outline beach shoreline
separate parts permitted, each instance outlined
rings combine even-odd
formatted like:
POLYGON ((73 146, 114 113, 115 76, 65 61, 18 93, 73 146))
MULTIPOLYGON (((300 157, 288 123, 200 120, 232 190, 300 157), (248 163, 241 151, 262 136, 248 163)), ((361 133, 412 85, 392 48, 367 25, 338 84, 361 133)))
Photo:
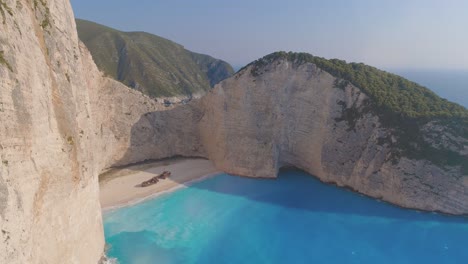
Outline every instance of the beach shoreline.
POLYGON ((115 169, 100 176, 100 199, 102 212, 106 212, 133 205, 188 186, 192 184, 219 174, 223 172, 216 169, 211 161, 199 158, 174 158, 142 164, 129 166, 124 168, 115 169), (171 171, 171 177, 161 180, 156 184, 146 187, 139 187, 140 183, 153 177, 165 171, 171 171))

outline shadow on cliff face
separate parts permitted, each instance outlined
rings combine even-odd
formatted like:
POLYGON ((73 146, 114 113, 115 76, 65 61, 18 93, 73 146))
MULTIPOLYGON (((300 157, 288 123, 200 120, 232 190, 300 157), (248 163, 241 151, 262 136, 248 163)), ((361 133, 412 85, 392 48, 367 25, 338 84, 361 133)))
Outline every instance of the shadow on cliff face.
POLYGON ((200 140, 197 125, 203 116, 203 113, 196 104, 181 105, 169 110, 163 111, 150 112, 142 115, 138 121, 132 126, 130 136, 130 144, 122 158, 113 164, 112 167, 116 167, 139 163, 150 160, 158 160, 170 157, 182 156, 193 157, 205 157, 205 152, 200 140))
MULTIPOLYGON (((193 102, 185 105, 179 105, 171 109, 145 113, 132 125, 129 136, 127 129, 111 131, 116 139, 129 137, 129 144, 121 158, 117 160, 109 159, 104 162, 105 172, 99 175, 99 182, 107 181, 130 173, 128 171, 146 171, 151 168, 156 167, 163 167, 169 164, 175 160, 180 160, 184 158, 199 158, 204 159, 205 153, 199 138, 197 124, 203 116, 203 112, 199 110, 197 102, 193 102)), ((118 145, 118 147, 107 151, 113 151, 112 155, 117 155, 123 146, 118 145)))

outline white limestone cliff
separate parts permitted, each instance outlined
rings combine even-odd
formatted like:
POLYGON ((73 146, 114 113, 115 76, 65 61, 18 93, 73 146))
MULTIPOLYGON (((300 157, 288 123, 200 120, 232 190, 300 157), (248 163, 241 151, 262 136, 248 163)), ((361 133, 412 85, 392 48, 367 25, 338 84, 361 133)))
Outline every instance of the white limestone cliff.
POLYGON ((97 263, 102 255, 104 246, 101 211, 99 200, 98 173, 120 158, 119 154, 128 147, 131 127, 144 113, 165 107, 137 92, 129 89, 118 82, 102 77, 84 46, 80 44, 77 36, 73 12, 68 0, 1 0, 0 25, 0 181, 0 263, 97 263), (101 155, 100 151, 108 151, 109 155, 101 155))
MULTIPOLYGON (((252 74, 252 65, 219 84, 200 100, 165 111, 158 111, 145 114, 132 127, 130 146, 118 164, 124 164, 149 159, 158 159, 177 155, 205 157, 213 161, 218 169, 229 173, 252 177, 275 177, 281 167, 292 166, 302 169, 326 182, 349 188, 364 194, 404 207, 455 214, 468 214, 468 175, 462 175, 459 167, 440 167, 426 160, 416 160, 404 157, 393 158, 391 144, 398 144, 391 130, 382 126, 377 115, 364 110, 370 98, 358 88, 351 85, 341 88, 336 87, 336 78, 311 63, 298 65, 285 59, 278 59, 265 66, 260 74, 252 74), (362 116, 351 121, 343 117, 347 111, 362 111, 362 116)), ((467 145, 466 139, 457 139, 459 145, 467 145)), ((432 130, 441 131, 436 125, 432 130)), ((466 149, 459 152, 465 156, 466 149)))
MULTIPOLYGON (((199 133, 208 158, 213 161, 219 169, 230 173, 248 176, 267 177, 275 177, 279 168, 286 166, 293 166, 304 170, 326 182, 349 188, 372 197, 378 198, 404 207, 455 214, 468 214, 468 175, 462 175, 460 169, 456 167, 441 168, 426 160, 414 160, 402 157, 395 161, 391 155, 391 145, 381 139, 392 137, 392 131, 382 126, 378 117, 370 112, 362 111, 363 115, 351 124, 343 117, 345 112, 353 108, 360 112, 365 106, 368 98, 359 88, 349 85, 342 89, 336 87, 334 77, 310 63, 299 65, 284 59, 279 59, 266 66, 259 75, 254 76, 251 72, 251 66, 217 86, 212 92, 203 98, 199 107, 203 117, 198 124, 199 133)), ((461 145, 467 145, 466 139, 457 139, 461 145)))

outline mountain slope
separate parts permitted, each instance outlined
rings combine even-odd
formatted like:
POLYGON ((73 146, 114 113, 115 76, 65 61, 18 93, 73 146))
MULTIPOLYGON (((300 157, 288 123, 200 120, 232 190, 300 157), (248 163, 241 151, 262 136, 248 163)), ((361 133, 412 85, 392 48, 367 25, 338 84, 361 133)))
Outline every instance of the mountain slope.
POLYGON ((90 51, 100 70, 111 77, 123 83, 152 97, 189 96, 203 94, 217 83, 233 74, 233 69, 229 64, 206 55, 190 52, 180 45, 164 38, 144 32, 123 32, 85 20, 76 19, 78 33, 80 38, 90 51))

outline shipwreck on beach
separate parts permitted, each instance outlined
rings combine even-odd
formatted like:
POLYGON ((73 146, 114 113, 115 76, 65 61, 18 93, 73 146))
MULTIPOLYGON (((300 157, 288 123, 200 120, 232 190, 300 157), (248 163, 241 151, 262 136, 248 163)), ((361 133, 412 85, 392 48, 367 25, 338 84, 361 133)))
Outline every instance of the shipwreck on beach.
POLYGON ((143 187, 145 187, 156 184, 159 180, 165 179, 171 176, 171 172, 167 171, 165 171, 158 175, 157 175, 146 181, 142 182, 140 186, 143 187))

